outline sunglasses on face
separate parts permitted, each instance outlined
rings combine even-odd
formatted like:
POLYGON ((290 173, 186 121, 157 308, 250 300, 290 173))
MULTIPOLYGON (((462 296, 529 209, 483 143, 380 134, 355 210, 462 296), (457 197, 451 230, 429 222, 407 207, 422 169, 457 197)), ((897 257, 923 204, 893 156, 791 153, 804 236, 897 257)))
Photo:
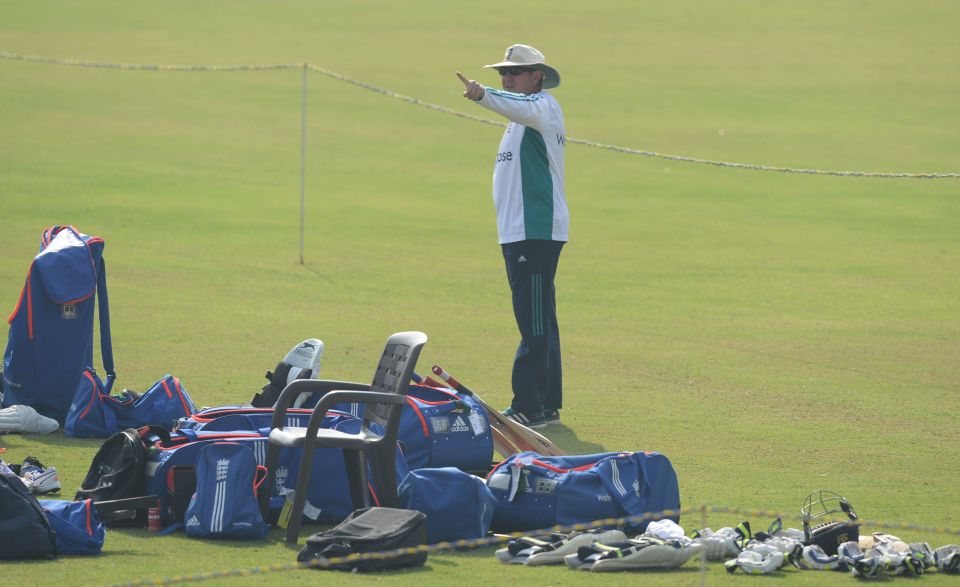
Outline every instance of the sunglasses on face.
POLYGON ((514 76, 522 75, 521 74, 534 71, 534 69, 526 67, 504 67, 496 69, 501 76, 509 75, 514 76))

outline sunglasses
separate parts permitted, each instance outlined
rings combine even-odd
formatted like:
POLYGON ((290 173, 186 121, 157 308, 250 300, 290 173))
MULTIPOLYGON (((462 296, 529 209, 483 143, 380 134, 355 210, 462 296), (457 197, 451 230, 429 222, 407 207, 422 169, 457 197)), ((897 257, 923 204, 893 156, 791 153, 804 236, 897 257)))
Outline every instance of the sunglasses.
POLYGON ((521 74, 534 71, 534 68, 522 67, 504 67, 496 69, 501 76, 509 75, 514 76, 522 75, 521 74))

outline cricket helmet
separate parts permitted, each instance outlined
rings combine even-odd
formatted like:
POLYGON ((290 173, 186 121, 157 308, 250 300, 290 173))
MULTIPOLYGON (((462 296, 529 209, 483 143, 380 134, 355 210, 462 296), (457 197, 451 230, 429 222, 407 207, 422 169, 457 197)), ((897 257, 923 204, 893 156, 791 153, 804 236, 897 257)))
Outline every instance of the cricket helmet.
POLYGON ((859 541, 859 522, 858 517, 850 503, 842 496, 832 491, 821 489, 808 495, 801 509, 803 527, 806 545, 819 545, 827 555, 836 555, 840 544, 850 541, 859 541))

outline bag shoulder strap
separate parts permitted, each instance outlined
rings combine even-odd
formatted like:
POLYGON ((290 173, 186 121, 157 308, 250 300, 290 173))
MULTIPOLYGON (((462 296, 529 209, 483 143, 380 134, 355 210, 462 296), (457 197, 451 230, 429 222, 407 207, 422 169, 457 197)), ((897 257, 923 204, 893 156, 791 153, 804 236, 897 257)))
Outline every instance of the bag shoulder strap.
POLYGON ((98 278, 97 291, 102 361, 106 372, 105 391, 108 396, 111 392, 116 376, 112 347, 112 342, 110 329, 109 306, 106 278, 105 260, 101 257, 98 270, 98 278))

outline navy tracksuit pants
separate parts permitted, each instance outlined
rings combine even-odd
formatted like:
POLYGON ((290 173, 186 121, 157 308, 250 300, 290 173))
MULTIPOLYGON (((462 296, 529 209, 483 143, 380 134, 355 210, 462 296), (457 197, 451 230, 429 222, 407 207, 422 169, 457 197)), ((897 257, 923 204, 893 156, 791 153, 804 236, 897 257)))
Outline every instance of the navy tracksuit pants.
POLYGON ((553 410, 562 408, 562 373, 561 352, 556 310, 554 279, 563 242, 544 240, 527 240, 501 245, 512 295, 513 309, 521 337, 515 356, 512 374, 513 400, 512 409, 528 414, 533 414, 542 410, 553 410))

